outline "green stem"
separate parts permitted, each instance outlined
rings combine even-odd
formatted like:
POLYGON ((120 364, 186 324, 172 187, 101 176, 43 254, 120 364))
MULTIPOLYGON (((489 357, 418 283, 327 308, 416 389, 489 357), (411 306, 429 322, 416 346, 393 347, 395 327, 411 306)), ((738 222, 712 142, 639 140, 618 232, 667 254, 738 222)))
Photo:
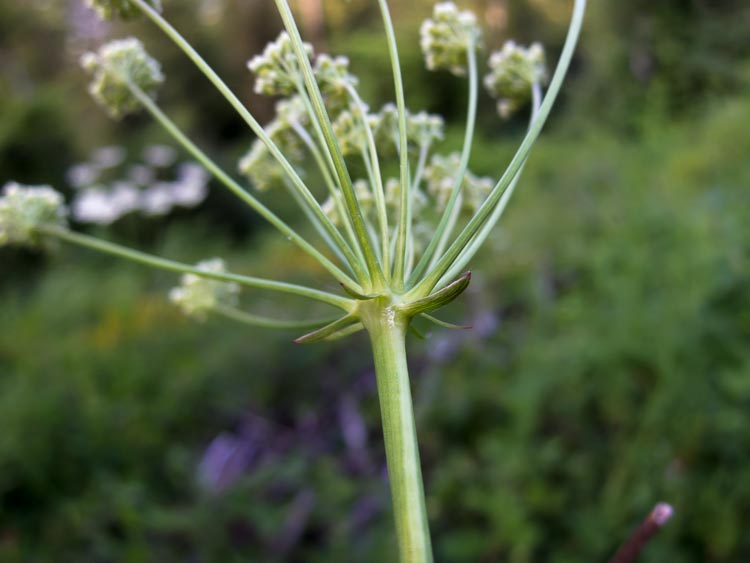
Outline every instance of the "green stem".
POLYGON ((303 196, 310 207, 329 233, 331 237, 339 246, 357 275, 358 281, 367 279, 368 275, 363 266, 341 234, 323 212, 319 205, 292 165, 286 158, 264 129, 227 85, 181 34, 144 0, 130 0, 182 50, 217 89, 237 112, 269 150, 287 175, 303 196))
POLYGON ((322 94, 317 83, 298 28, 287 0, 275 0, 277 7, 285 28, 291 39, 292 43, 314 111, 316 120, 320 126, 334 165, 336 174, 344 197, 345 204, 365 259, 370 280, 377 288, 383 285, 383 271, 379 263, 365 226, 364 218, 355 193, 350 175, 345 163, 338 141, 334 135, 331 121, 324 104, 322 94))
POLYGON ((215 305, 213 311, 217 314, 231 320, 252 326, 265 328, 286 330, 293 329, 311 329, 320 327, 335 321, 338 317, 328 319, 291 321, 275 319, 246 312, 233 307, 222 305, 215 305))
POLYGON ((391 308, 382 305, 377 298, 370 309, 363 311, 363 322, 368 330, 373 350, 393 508, 401 563, 429 563, 433 561, 431 543, 425 504, 417 437, 412 402, 405 344, 408 320, 391 308))
POLYGON ((460 254, 492 214, 506 190, 524 164, 550 113, 568 70, 581 29, 586 7, 586 0, 576 0, 570 25, 564 46, 558 64, 536 118, 505 172, 482 205, 451 245, 434 268, 429 271, 410 291, 408 297, 413 299, 428 294, 437 284, 451 267, 460 254))
POLYGON ((392 280, 397 289, 403 288, 407 248, 407 241, 409 220, 411 216, 410 205, 411 201, 408 188, 410 183, 409 178, 408 146, 407 135, 407 115, 402 74, 395 33, 392 20, 386 0, 379 0, 378 2, 386 33, 389 56, 391 62, 398 113, 399 127, 399 150, 401 193, 401 200, 396 243, 392 280))
POLYGON ((136 262, 144 265, 178 273, 189 274, 225 282, 233 282, 250 287, 296 295, 327 303, 348 312, 353 308, 353 301, 330 293, 302 286, 277 281, 220 272, 209 272, 190 265, 156 256, 83 234, 73 232, 63 228, 50 226, 40 226, 35 229, 43 235, 56 237, 66 242, 136 262))
POLYGON ((353 279, 340 269, 258 200, 244 189, 182 132, 179 128, 158 106, 154 101, 139 88, 131 83, 127 83, 129 88, 159 124, 218 180, 233 193, 247 204, 275 227, 291 241, 316 260, 328 271, 341 282, 358 285, 353 279))
POLYGON ((477 114, 478 90, 478 73, 476 55, 476 43, 472 40, 467 50, 467 57, 469 73, 469 86, 467 119, 463 147, 459 167, 456 174, 450 198, 432 238, 411 275, 408 286, 414 285, 426 270, 434 266, 433 255, 440 256, 450 234, 451 224, 455 225, 455 219, 454 214, 458 199, 461 194, 472 148, 477 114))

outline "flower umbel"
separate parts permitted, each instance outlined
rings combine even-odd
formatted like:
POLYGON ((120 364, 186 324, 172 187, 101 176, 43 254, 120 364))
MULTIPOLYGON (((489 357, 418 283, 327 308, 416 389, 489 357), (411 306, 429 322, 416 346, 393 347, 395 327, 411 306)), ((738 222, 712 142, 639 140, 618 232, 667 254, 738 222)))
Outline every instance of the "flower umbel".
POLYGON ((493 53, 489 60, 490 73, 485 76, 484 83, 486 88, 490 95, 498 99, 498 113, 506 119, 531 99, 533 85, 545 84, 547 80, 547 73, 544 50, 540 43, 534 43, 528 48, 518 45, 513 41, 507 41, 501 50, 493 53))
MULTIPOLYGON (((291 39, 288 33, 282 32, 276 41, 268 44, 262 54, 254 56, 248 63, 248 68, 256 75, 255 92, 259 94, 288 96, 295 92, 301 75, 291 39)), ((313 56, 313 49, 311 45, 306 43, 304 46, 309 58, 313 56)))
POLYGON ((112 117, 119 119, 140 109, 141 103, 137 96, 133 93, 132 86, 136 87, 150 97, 154 97, 157 89, 164 80, 160 65, 157 61, 148 55, 140 41, 134 38, 130 38, 111 42, 103 46, 96 53, 90 52, 81 57, 81 66, 90 73, 93 79, 89 87, 89 91, 96 101, 105 108, 112 117))
MULTIPOLYGON (((442 156, 433 154, 434 144, 443 137, 443 119, 426 113, 412 113, 407 109, 402 69, 387 0, 376 1, 384 22, 396 102, 373 114, 358 92, 346 58, 321 55, 313 63, 313 48, 302 41, 289 0, 275 0, 286 30, 247 66, 257 75, 255 91, 285 98, 277 104, 277 117, 264 128, 239 98, 157 9, 158 0, 87 0, 105 17, 130 16, 141 10, 168 35, 227 100, 253 132, 255 141, 239 167, 260 192, 281 183, 312 227, 301 232, 269 208, 257 195, 238 182, 183 132, 153 99, 163 79, 160 67, 135 38, 116 41, 82 57, 82 65, 94 76, 89 92, 116 119, 143 107, 215 179, 330 275, 339 293, 278 280, 227 273, 222 259, 207 260, 193 267, 65 229, 65 209, 60 195, 50 188, 9 185, 0 199, 0 243, 41 244, 41 235, 184 275, 179 286, 170 291, 170 299, 188 315, 204 320, 212 312, 252 326, 316 329, 294 342, 305 343, 342 338, 364 329, 369 334, 373 352, 400 555, 403 563, 431 563, 433 559, 424 497, 405 346, 407 332, 416 316, 446 327, 446 323, 427 314, 453 301, 466 289, 472 276, 465 270, 503 214, 568 70, 582 23, 586 0, 576 0, 571 24, 554 77, 542 103, 542 87, 547 78, 541 46, 522 48, 511 42, 492 57, 485 86, 499 101, 500 114, 507 115, 531 99, 531 117, 525 139, 498 180, 477 177, 469 171, 477 116, 479 77, 477 66, 480 30, 475 16, 450 2, 439 2, 421 29, 421 45, 429 70, 445 69, 468 80, 467 115, 462 152, 442 156), (299 322, 263 318, 237 308, 239 286, 306 298, 338 309, 338 317, 299 322), (389 161, 398 162, 399 176, 392 179, 389 161)), ((151 213, 161 213, 168 201, 166 191, 151 185, 147 206, 151 213)), ((101 169, 83 167, 72 175, 77 186, 97 182, 101 169)), ((133 191, 123 184, 114 196, 125 210, 134 206, 133 191)), ((191 201, 202 194, 193 179, 180 200, 191 201)), ((139 168, 130 180, 137 187, 150 172, 139 168)), ((170 155, 154 154, 154 167, 174 160, 170 155)), ((103 159, 104 164, 118 160, 116 153, 103 159)))
MULTIPOLYGON (((134 17, 140 14, 140 9, 134 3, 129 0, 87 0, 87 4, 98 12, 102 18, 107 19, 121 18, 126 19, 134 17)), ((154 9, 161 12, 161 4, 160 0, 146 0, 149 5, 154 9)))
POLYGON ((477 24, 476 17, 471 11, 460 11, 453 2, 443 2, 435 5, 432 18, 424 21, 420 30, 421 38, 421 46, 428 70, 436 70, 445 69, 458 76, 466 75, 467 52, 471 45, 477 42, 480 36, 480 29, 477 24))
POLYGON ((65 227, 67 212, 62 195, 49 186, 25 186, 11 181, 4 186, 3 194, 0 198, 0 246, 8 244, 24 245, 35 247, 41 245, 42 240, 37 231, 38 226, 45 226, 65 227))
MULTIPOLYGON (((218 281, 206 278, 193 274, 183 274, 180 286, 173 288, 169 293, 170 300, 177 305, 186 315, 201 320, 205 320, 210 312, 218 306, 232 306, 236 304, 240 288, 236 283, 218 281)), ((196 265, 198 269, 207 272, 222 273, 226 272, 225 264, 223 260, 219 258, 202 261, 196 265)))

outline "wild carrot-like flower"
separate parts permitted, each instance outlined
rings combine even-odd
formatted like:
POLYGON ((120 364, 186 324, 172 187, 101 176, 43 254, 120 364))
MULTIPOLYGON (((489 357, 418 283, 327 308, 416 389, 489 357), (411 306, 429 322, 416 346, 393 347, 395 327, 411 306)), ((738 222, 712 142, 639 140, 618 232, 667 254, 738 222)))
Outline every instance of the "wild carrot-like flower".
MULTIPOLYGON (((170 300, 177 305, 187 315, 201 321, 206 319, 208 315, 219 306, 235 306, 240 289, 239 284, 228 282, 223 282, 205 278, 194 274, 186 274, 182 276, 180 286, 173 288, 169 293, 170 300)), ((197 263, 197 269, 204 272, 223 273, 226 269, 224 261, 218 257, 197 263)))
POLYGON ((11 181, 4 186, 0 200, 0 246, 7 245, 22 245, 34 247, 40 246, 45 240, 36 230, 41 226, 64 227, 66 223, 67 212, 62 195, 49 186, 25 186, 11 181))
POLYGON ((542 85, 547 83, 547 73, 544 50, 540 43, 534 43, 528 48, 518 45, 513 41, 507 41, 501 50, 493 53, 489 60, 490 73, 485 77, 484 84, 489 94, 498 100, 498 112, 502 117, 507 118, 531 99, 533 85, 542 85))
MULTIPOLYGON (((450 2, 440 2, 421 29, 421 45, 428 68, 467 77, 468 96, 466 130, 461 151, 444 157, 434 151, 443 136, 444 123, 439 116, 408 111, 394 29, 386 0, 377 0, 385 30, 396 100, 374 113, 360 95, 347 58, 321 54, 315 57, 311 46, 302 40, 287 0, 274 0, 286 30, 247 65, 256 75, 255 92, 280 97, 276 118, 263 127, 209 65, 161 15, 154 0, 88 0, 104 17, 129 16, 141 11, 176 43, 223 95, 256 137, 238 166, 257 191, 248 190, 199 148, 155 102, 155 91, 164 79, 159 66, 135 39, 119 40, 83 57, 83 66, 94 76, 89 92, 116 119, 144 107, 187 152, 238 200, 250 207, 340 284, 341 294, 280 281, 229 273, 219 258, 194 266, 157 257, 65 229, 61 197, 47 191, 25 191, 13 186, 0 201, 0 242, 34 243, 48 236, 184 275, 181 284, 169 296, 188 314, 202 319, 213 313, 254 326, 315 329, 295 341, 303 344, 340 338, 365 329, 369 335, 376 369, 401 562, 428 563, 432 560, 405 347, 406 334, 415 318, 451 327, 429 314, 457 298, 472 279, 466 268, 500 219, 567 72, 581 27, 586 0, 575 0, 573 17, 558 65, 542 104, 542 87, 547 80, 542 47, 521 48, 510 42, 490 59, 490 74, 484 79, 488 91, 498 98, 503 116, 531 100, 530 125, 522 145, 497 181, 475 176, 469 169, 479 96, 479 26, 475 16, 450 2), (240 285, 260 290, 297 295, 328 304, 340 311, 338 318, 308 321, 271 320, 240 310, 236 299, 240 285), (265 190, 281 185, 300 207, 316 234, 306 238, 259 200, 265 190), (398 178, 385 178, 386 159, 398 160, 398 178)), ((153 208, 163 204, 156 193, 153 208)))
MULTIPOLYGON (((287 32, 282 32, 274 42, 268 44, 262 54, 254 57, 248 62, 248 68, 256 75, 255 92, 259 94, 284 96, 293 94, 296 90, 300 74, 299 63, 295 54, 290 36, 287 32)), ((308 57, 313 57, 313 49, 311 45, 306 43, 304 48, 308 57)))
POLYGON ((476 17, 472 12, 459 10, 454 2, 442 2, 435 5, 432 18, 424 21, 420 31, 421 37, 421 47, 426 59, 427 69, 433 70, 445 69, 456 75, 461 76, 466 74, 467 58, 467 52, 471 44, 477 42, 480 36, 480 29, 477 23, 476 17))
MULTIPOLYGON (((87 0, 87 4, 98 12, 102 18, 108 19, 123 18, 131 18, 140 14, 140 10, 138 6, 130 0, 87 0)), ((161 11, 161 4, 160 0, 147 0, 148 5, 157 11, 161 11)))
POLYGON ((153 97, 157 89, 164 80, 159 63, 147 54, 141 42, 134 37, 110 42, 95 53, 86 53, 81 59, 81 65, 93 76, 89 91, 96 101, 106 109, 111 116, 118 119, 141 108, 142 103, 134 93, 132 85, 147 95, 153 97))

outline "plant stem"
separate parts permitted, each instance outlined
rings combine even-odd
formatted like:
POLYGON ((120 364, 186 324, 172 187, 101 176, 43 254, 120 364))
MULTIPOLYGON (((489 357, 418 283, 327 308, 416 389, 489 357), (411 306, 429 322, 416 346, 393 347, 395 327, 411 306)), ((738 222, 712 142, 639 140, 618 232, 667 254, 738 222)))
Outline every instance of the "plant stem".
POLYGON ((166 259, 83 234, 70 231, 64 228, 43 225, 36 228, 36 231, 45 236, 52 236, 69 243, 93 250, 122 258, 148 266, 178 273, 189 274, 225 282, 233 282, 249 287, 271 291, 286 293, 303 297, 326 303, 348 312, 352 309, 353 303, 351 299, 344 298, 324 291, 284 282, 240 275, 227 272, 214 272, 203 270, 197 267, 172 260, 166 259))
POLYGON ((405 342, 408 320, 389 307, 374 302, 372 312, 363 314, 363 321, 370 335, 374 358, 393 508, 401 563, 429 563, 433 561, 430 536, 426 512, 419 454, 406 355, 405 342))

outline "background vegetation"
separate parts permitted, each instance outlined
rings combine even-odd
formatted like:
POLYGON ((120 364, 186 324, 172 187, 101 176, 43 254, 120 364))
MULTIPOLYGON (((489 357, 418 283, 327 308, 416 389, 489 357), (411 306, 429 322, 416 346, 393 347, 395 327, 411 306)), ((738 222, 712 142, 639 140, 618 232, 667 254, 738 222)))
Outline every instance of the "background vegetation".
MULTIPOLYGON (((422 453, 437 559, 442 562, 604 561, 657 500, 673 502, 678 515, 643 557, 646 562, 732 562, 750 560, 750 169, 750 35, 750 7, 740 0, 593 3, 571 80, 491 247, 477 261, 472 291, 447 316, 475 327, 463 333, 434 330, 427 340, 411 342, 422 453)), ((373 376, 362 339, 312 347, 293 347, 294 335, 239 328, 217 320, 199 324, 184 319, 164 298, 175 277, 66 248, 51 257, 4 249, 0 253, 0 560, 10 562, 282 561, 299 562, 389 561, 394 549, 373 376)), ((136 33, 164 64, 170 80, 162 103, 230 169, 251 140, 240 122, 170 45, 142 21, 115 28, 101 26, 77 2, 0 3, 0 178, 52 184, 70 193, 65 170, 100 146, 118 142, 137 154, 142 143, 166 140, 145 117, 112 125, 88 98, 75 57, 107 37, 136 33)), ((331 283, 217 187, 202 208, 159 219, 126 218, 103 235, 190 262, 218 254, 244 272, 331 283)), ((195 0, 165 3, 170 16, 265 121, 270 115, 270 102, 253 97, 244 62, 279 30, 269 1, 195 0)), ((390 97, 384 44, 371 1, 326 1, 323 20, 306 11, 308 30, 320 46, 349 55, 373 106, 390 97)), ((444 113, 455 123, 445 147, 458 145, 464 96, 462 82, 422 70, 416 31, 429 2, 394 2, 405 60, 409 106, 444 113)), ((469 1, 487 23, 490 48, 508 37, 543 40, 554 62, 570 6, 550 0, 469 1)), ((490 100, 484 100, 479 145, 471 168, 494 176, 516 147, 524 122, 500 123, 490 100)), ((261 294, 247 296, 248 307, 309 313, 261 294)))

